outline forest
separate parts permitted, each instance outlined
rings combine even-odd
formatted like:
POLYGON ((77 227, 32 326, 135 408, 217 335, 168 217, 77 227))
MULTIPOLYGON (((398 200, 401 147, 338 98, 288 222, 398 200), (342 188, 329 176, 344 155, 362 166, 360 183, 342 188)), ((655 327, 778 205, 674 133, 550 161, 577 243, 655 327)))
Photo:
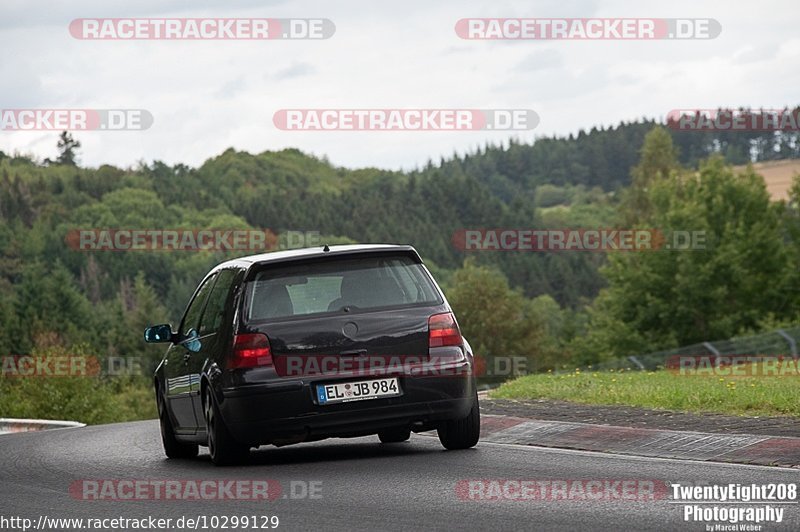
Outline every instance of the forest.
POLYGON ((279 235, 291 231, 317 231, 323 243, 407 243, 415 246, 445 290, 466 335, 481 356, 525 356, 536 371, 603 360, 768 329, 800 321, 800 187, 795 180, 790 202, 771 202, 762 179, 751 170, 735 173, 730 165, 800 157, 797 132, 718 132, 678 131, 646 119, 561 137, 519 139, 430 162, 412 171, 389 171, 376 168, 347 169, 294 149, 253 154, 229 149, 196 167, 152 161, 129 168, 80 166, 80 140, 65 132, 59 140, 59 158, 40 161, 24 154, 0 153, 0 353, 23 354, 52 349, 94 353, 98 356, 145 357, 153 367, 162 351, 141 342, 142 328, 154 322, 178 322, 190 294, 207 269, 224 259, 249 252, 181 251, 79 251, 67 245, 69 232, 78 229, 267 229, 279 235), (644 227, 665 231, 703 230, 709 243, 705 251, 625 253, 463 251, 453 244, 453 234, 466 228, 599 228, 644 227))

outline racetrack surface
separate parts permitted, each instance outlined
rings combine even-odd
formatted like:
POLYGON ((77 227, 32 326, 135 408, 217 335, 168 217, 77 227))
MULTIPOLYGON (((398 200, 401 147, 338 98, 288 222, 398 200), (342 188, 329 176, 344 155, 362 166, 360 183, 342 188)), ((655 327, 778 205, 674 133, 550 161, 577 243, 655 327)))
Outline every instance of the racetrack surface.
MULTIPOLYGON (((280 522, 278 530, 553 530, 705 530, 705 523, 683 521, 683 506, 665 499, 640 502, 621 500, 478 501, 461 499, 456 490, 459 481, 473 479, 634 479, 676 483, 729 484, 798 483, 800 472, 788 469, 701 462, 666 460, 500 444, 482 443, 472 450, 444 452, 436 438, 413 435, 410 443, 381 445, 376 438, 336 439, 281 448, 265 447, 252 452, 248 464, 229 468, 215 468, 202 448, 198 459, 183 461, 166 460, 162 452, 157 421, 148 421, 0 436, 0 516, 20 516, 38 520, 39 516, 69 518, 142 517, 172 518, 206 516, 278 515, 280 522), (264 479, 279 481, 287 497, 268 501, 228 500, 187 500, 88 501, 69 491, 72 484, 83 479, 153 479, 157 480, 264 479), (289 487, 291 482, 320 482, 320 498, 292 499, 289 487)), ((767 524, 763 530, 800 530, 800 508, 795 504, 785 505, 782 524, 767 524)))

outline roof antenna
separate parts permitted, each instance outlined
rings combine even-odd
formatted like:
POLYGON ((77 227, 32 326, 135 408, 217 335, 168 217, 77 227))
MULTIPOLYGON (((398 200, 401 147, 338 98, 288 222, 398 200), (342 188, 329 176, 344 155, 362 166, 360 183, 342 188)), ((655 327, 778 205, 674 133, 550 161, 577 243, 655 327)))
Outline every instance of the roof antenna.
POLYGON ((323 248, 323 252, 329 252, 330 250, 329 246, 326 243, 323 248))

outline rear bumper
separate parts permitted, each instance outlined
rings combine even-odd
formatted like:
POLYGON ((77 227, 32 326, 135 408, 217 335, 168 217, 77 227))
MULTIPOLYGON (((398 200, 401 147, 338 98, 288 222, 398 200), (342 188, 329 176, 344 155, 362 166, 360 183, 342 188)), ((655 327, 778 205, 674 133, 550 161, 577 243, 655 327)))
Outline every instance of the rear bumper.
POLYGON ((318 406, 315 399, 316 385, 323 383, 296 380, 241 386, 221 390, 220 410, 228 429, 238 441, 252 445, 291 443, 337 436, 355 436, 373 434, 388 427, 407 426, 415 430, 428 430, 442 421, 467 417, 476 393, 474 377, 470 374, 459 376, 399 376, 399 382, 403 396, 318 406))

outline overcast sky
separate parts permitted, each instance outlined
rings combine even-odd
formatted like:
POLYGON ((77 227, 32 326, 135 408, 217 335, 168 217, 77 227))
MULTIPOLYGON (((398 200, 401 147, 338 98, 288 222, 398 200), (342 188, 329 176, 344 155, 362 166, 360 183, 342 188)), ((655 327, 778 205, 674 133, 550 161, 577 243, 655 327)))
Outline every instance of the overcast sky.
MULTIPOLYGON (((40 2, 33 0, 3 0, 0 4, 0 108, 136 108, 151 111, 155 121, 150 130, 133 132, 79 132, 81 163, 87 167, 108 163, 126 167, 143 160, 197 165, 230 147, 255 153, 292 147, 327 157, 336 165, 355 167, 412 168, 453 153, 469 151, 488 141, 498 143, 512 136, 525 140, 541 135, 564 134, 641 117, 663 118, 670 109, 727 106, 781 107, 800 104, 800 9, 796 0, 747 2, 715 1, 463 1, 263 1, 248 0, 171 2, 166 0, 40 2), (282 108, 429 108, 534 109, 541 121, 533 132, 304 132, 276 130, 272 122, 273 112, 282 108), (714 40, 606 41, 471 41, 459 39, 454 30, 456 20, 467 17, 708 17, 721 22, 722 34, 714 40), (72 19, 95 17, 222 17, 329 18, 337 27, 332 39, 312 41, 90 41, 73 39, 67 29, 72 19)), ((41 159, 55 156, 57 132, 0 132, 0 151, 30 153, 41 159)))

